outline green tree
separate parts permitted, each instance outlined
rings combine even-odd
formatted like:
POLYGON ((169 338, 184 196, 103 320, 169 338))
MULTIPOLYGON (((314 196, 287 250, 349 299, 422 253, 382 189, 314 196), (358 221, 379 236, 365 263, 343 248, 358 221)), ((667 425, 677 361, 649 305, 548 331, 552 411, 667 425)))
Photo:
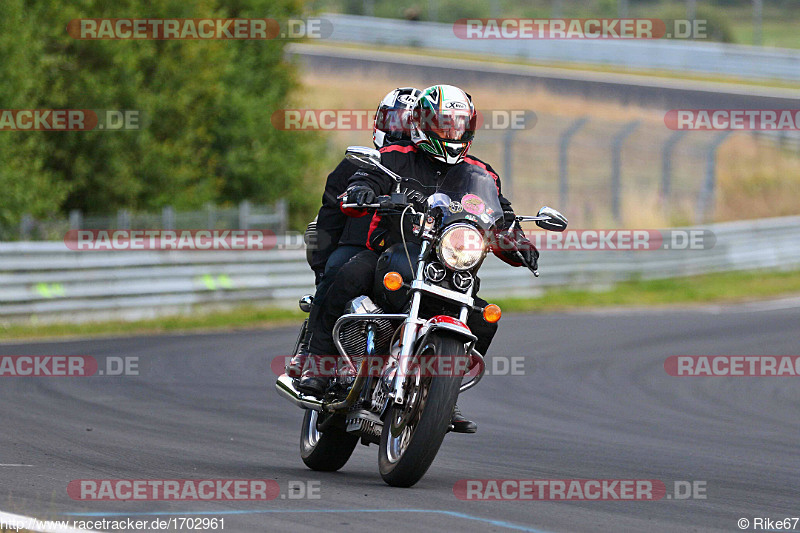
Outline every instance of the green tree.
POLYGON ((180 209, 197 208, 207 202, 230 203, 246 199, 265 202, 289 196, 305 218, 314 204, 301 192, 310 175, 320 173, 318 158, 311 157, 322 141, 314 135, 291 136, 270 126, 272 112, 287 106, 298 85, 293 68, 283 60, 284 41, 106 40, 77 40, 66 34, 68 20, 86 18, 271 18, 282 20, 302 14, 302 3, 290 0, 41 0, 1 0, 0 11, 0 109, 137 109, 144 119, 140 131, 42 132, 0 132, 0 225, 16 225, 22 213, 29 212, 38 217, 79 207, 87 213, 108 213, 120 208, 151 210, 170 204, 180 209))

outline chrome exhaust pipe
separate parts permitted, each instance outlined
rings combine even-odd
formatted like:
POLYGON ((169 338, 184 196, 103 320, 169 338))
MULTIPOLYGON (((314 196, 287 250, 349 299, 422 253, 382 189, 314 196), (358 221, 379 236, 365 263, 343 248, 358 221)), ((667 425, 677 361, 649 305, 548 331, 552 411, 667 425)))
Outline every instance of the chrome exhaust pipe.
POLYGON ((294 380, 286 374, 282 374, 276 382, 276 389, 279 395, 301 408, 319 411, 323 411, 323 405, 321 400, 309 395, 305 395, 296 389, 294 385, 294 380))

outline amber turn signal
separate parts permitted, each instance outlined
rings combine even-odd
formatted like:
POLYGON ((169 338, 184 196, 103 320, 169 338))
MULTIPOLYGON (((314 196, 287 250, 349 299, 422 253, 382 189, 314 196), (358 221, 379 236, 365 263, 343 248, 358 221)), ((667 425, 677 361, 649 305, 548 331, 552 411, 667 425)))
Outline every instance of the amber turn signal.
POLYGON ((499 321, 502 315, 501 310, 499 306, 495 304, 488 304, 483 310, 483 317, 485 321, 491 323, 495 323, 499 321))
POLYGON ((383 283, 386 289, 390 291, 396 291, 400 289, 403 285, 403 279, 401 275, 397 272, 388 272, 383 279, 383 283))

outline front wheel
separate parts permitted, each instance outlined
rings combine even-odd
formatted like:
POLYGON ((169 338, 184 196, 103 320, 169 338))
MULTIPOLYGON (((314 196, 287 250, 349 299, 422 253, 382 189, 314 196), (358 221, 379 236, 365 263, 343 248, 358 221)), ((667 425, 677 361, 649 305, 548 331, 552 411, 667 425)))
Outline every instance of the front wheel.
MULTIPOLYGON (((306 410, 301 429, 300 450, 302 461, 311 469, 317 471, 337 471, 346 464, 358 442, 358 436, 348 433, 337 424, 338 420, 332 420, 333 424, 329 425, 323 433, 319 431, 318 424, 322 422, 319 412, 312 410, 306 410)), ((322 417, 341 416, 333 414, 321 414, 322 417)))
MULTIPOLYGON (((388 485, 400 487, 410 487, 420 480, 433 462, 448 430, 461 383, 462 376, 421 376, 418 371, 415 375, 407 377, 409 381, 404 405, 391 408, 387 413, 382 432, 379 453, 379 467, 382 478, 388 485)), ((428 345, 422 349, 421 355, 439 355, 452 356, 465 354, 464 342, 455 337, 443 334, 432 334, 428 345)))

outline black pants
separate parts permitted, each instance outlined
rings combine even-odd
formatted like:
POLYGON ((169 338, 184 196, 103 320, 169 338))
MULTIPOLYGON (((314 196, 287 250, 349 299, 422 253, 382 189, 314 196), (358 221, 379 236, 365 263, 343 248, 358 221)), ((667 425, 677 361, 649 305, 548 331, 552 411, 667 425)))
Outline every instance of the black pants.
MULTIPOLYGON (((371 250, 364 250, 353 257, 341 267, 323 300, 317 319, 311 325, 311 334, 310 353, 318 355, 330 355, 338 353, 332 339, 332 329, 349 301, 361 295, 367 295, 372 297, 375 272, 379 255, 371 250)), ((476 348, 484 357, 497 330, 497 323, 487 323, 480 313, 473 312, 468 316, 467 325, 478 338, 476 348)), ((486 301, 474 296, 476 306, 482 307, 486 305, 486 301)))
POLYGON ((319 321, 320 312, 324 305, 324 301, 330 288, 337 276, 339 270, 345 264, 354 256, 366 249, 364 246, 344 245, 340 245, 332 252, 327 261, 323 275, 315 290, 314 301, 309 317, 309 329, 313 330, 312 325, 319 321))

